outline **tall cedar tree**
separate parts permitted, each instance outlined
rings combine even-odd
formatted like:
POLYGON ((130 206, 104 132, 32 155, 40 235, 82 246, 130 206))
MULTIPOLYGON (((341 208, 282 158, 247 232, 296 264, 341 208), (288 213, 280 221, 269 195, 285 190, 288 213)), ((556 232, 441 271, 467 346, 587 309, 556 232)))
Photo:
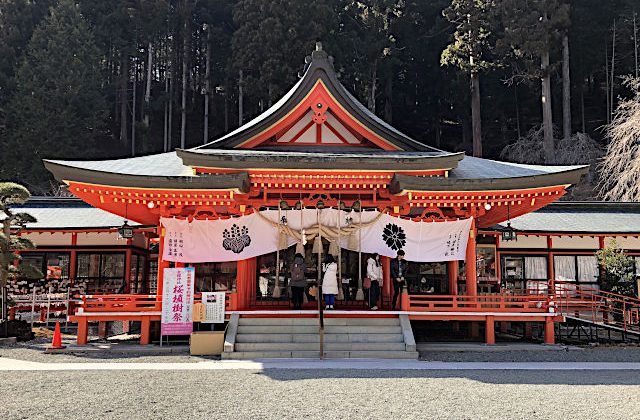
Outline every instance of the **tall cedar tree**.
POLYGON ((234 70, 232 74, 237 75, 240 69, 243 73, 243 91, 247 93, 254 106, 253 113, 257 113, 279 99, 296 81, 298 72, 302 69, 305 57, 313 48, 315 42, 326 40, 325 45, 331 41, 333 31, 336 26, 335 15, 331 0, 320 0, 312 2, 301 2, 297 0, 282 0, 266 2, 262 0, 239 0, 233 8, 233 19, 237 27, 232 39, 232 65, 234 70))
POLYGON ((25 57, 17 73, 17 90, 8 106, 7 117, 8 143, 2 154, 3 160, 0 176, 22 180, 38 192, 47 189, 49 177, 43 166, 41 158, 68 158, 87 157, 93 155, 104 123, 106 105, 101 91, 98 52, 91 33, 73 0, 61 0, 48 17, 36 29, 29 43, 25 57))
POLYGON ((448 21, 456 25, 456 30, 453 36, 453 41, 442 53, 440 62, 444 65, 453 65, 470 75, 473 147, 473 156, 481 157, 483 153, 482 148, 480 79, 481 72, 494 67, 494 63, 487 58, 492 48, 491 38, 493 30, 495 15, 495 0, 452 0, 451 5, 442 12, 448 21))
POLYGON ((569 26, 570 6, 566 0, 499 0, 500 10, 504 32, 500 43, 508 49, 516 61, 525 64, 528 77, 535 78, 539 77, 541 81, 541 95, 544 136, 543 145, 546 163, 553 163, 555 158, 555 150, 553 128, 551 77, 552 70, 550 58, 552 51, 561 47, 562 37, 569 26))

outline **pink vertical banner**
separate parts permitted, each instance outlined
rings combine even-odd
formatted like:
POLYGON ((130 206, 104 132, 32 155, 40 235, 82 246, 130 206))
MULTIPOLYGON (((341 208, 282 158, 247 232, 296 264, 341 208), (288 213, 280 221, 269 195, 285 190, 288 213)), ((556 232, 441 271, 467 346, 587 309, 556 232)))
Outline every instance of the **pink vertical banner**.
POLYGON ((161 326, 161 336, 178 335, 189 335, 193 332, 192 314, 194 298, 194 281, 195 269, 191 267, 186 268, 164 268, 164 275, 161 326))

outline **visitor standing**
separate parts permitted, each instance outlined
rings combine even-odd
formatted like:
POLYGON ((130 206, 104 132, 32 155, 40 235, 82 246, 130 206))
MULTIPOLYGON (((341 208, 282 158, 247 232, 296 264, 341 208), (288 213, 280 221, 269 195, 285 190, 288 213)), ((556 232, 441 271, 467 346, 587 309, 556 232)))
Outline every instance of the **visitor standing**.
POLYGON ((405 277, 407 269, 408 264, 406 260, 404 260, 405 254, 404 250, 398 250, 397 255, 395 259, 391 261, 391 265, 390 269, 394 292, 393 299, 392 310, 396 310, 397 304, 397 300, 400 295, 405 284, 405 277))
POLYGON ((324 273, 322 285, 322 292, 324 297, 326 309, 334 309, 335 297, 338 293, 337 265, 333 256, 329 254, 326 257, 323 269, 324 273))
POLYGON ((306 270, 306 266, 303 255, 300 253, 296 253, 292 264, 291 265, 291 274, 290 272, 291 279, 290 284, 291 288, 292 302, 294 309, 302 309, 304 291, 307 285, 306 275, 305 277, 306 270))
POLYGON ((379 254, 375 253, 369 257, 367 263, 367 276, 370 280, 369 295, 369 306, 371 310, 377 310, 378 308, 377 304, 380 297, 380 292, 383 282, 383 274, 379 254))

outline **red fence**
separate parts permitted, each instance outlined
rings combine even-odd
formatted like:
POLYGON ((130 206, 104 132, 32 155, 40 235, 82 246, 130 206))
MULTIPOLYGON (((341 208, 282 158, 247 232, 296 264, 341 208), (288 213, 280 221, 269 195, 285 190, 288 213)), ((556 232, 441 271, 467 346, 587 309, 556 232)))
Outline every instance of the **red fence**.
POLYGON ((436 312, 440 311, 465 312, 519 312, 544 313, 549 311, 549 297, 545 295, 480 295, 476 296, 458 295, 407 295, 403 304, 403 310, 413 311, 436 312))
POLYGON ((640 299, 604 291, 598 289, 566 282, 557 282, 555 286, 556 307, 558 312, 566 316, 570 316, 601 325, 618 327, 626 331, 633 331, 640 332, 640 299))
MULTIPOLYGON (((157 300, 157 295, 112 294, 106 294, 104 295, 82 295, 80 307, 83 309, 84 314, 89 315, 93 312, 95 313, 116 312, 157 312, 161 311, 162 302, 157 300)), ((226 311, 232 311, 237 309, 237 293, 226 293, 226 311)), ((195 303, 201 301, 201 294, 197 292, 194 296, 195 303)))

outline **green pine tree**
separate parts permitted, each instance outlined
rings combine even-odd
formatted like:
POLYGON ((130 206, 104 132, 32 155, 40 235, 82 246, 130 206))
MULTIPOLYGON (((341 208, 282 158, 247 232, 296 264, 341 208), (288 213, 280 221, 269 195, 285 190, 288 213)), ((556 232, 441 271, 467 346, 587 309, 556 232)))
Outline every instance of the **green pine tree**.
MULTIPOLYGON (((26 202, 30 195, 29 191, 21 185, 9 182, 0 182, 0 221, 2 225, 0 232, 0 272, 1 310, 0 319, 7 319, 8 299, 6 286, 8 281, 20 276, 31 278, 38 278, 43 275, 31 265, 15 265, 15 261, 20 261, 20 255, 16 251, 34 248, 33 243, 28 239, 16 234, 25 224, 36 222, 35 218, 25 212, 14 212, 10 207, 26 202)), ((7 336, 8 323, 4 322, 4 336, 7 336)))
POLYGON ((91 156, 101 135, 105 117, 106 105, 101 89, 98 52, 91 33, 73 0, 61 0, 48 17, 35 30, 16 76, 16 92, 7 107, 7 143, 3 152, 3 159, 0 176, 20 180, 37 191, 47 189, 50 177, 42 165, 42 158, 74 158, 91 156))

